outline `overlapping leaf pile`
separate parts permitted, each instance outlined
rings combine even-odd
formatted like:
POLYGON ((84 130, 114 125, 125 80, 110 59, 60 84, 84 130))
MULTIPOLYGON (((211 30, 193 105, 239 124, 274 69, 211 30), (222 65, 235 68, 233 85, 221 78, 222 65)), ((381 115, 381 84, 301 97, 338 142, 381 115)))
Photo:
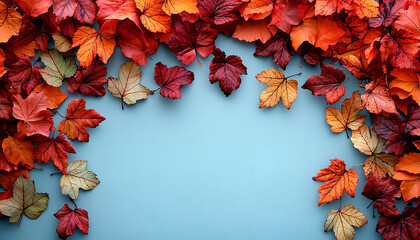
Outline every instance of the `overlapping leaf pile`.
MULTIPOLYGON (((36 218, 47 208, 48 194, 35 193, 34 183, 29 180, 28 171, 34 167, 34 162, 45 163, 51 160, 63 175, 60 183, 63 193, 73 200, 78 198, 79 188, 91 191, 99 182, 94 173, 86 170, 86 161, 68 161, 67 154, 77 152, 66 138, 83 142, 90 140, 87 128, 97 127, 105 118, 92 109, 86 109, 84 98, 73 100, 68 104, 66 117, 58 125, 58 134, 52 118, 67 96, 58 88, 65 82, 68 92, 97 96, 106 95, 105 84, 112 95, 121 99, 121 103, 132 104, 159 90, 161 95, 173 99, 181 98, 180 86, 193 83, 194 74, 183 67, 168 67, 161 63, 155 65, 155 79, 160 88, 152 91, 140 84, 141 72, 137 64, 146 65, 148 56, 156 52, 160 44, 166 44, 182 63, 187 65, 203 57, 214 56, 210 66, 209 82, 218 82, 223 93, 228 96, 241 85, 241 76, 248 71, 238 56, 228 56, 214 45, 216 37, 222 33, 237 39, 257 44, 254 56, 273 56, 274 62, 284 69, 293 55, 300 54, 306 63, 321 66, 321 76, 311 76, 302 87, 317 95, 324 95, 328 104, 335 104, 345 94, 346 75, 332 65, 320 63, 326 58, 339 62, 360 80, 359 85, 364 89, 353 93, 351 98, 344 100, 340 110, 333 107, 326 108, 326 119, 335 133, 351 130, 351 140, 355 148, 369 156, 362 165, 368 182, 363 192, 381 215, 377 229, 387 239, 419 239, 420 211, 419 203, 420 191, 420 67, 419 58, 420 36, 420 3, 416 0, 326 0, 74 0, 1 0, 0 5, 0 116, 1 140, 0 165, 0 184, 6 191, 0 193, 0 212, 15 223, 24 214, 30 218, 36 218), (133 60, 121 65, 118 78, 104 78, 107 74, 106 64, 117 44, 124 55, 133 60), (402 196, 407 205, 403 213, 399 213, 395 206, 396 199, 402 196), (358 114, 364 109, 372 113, 372 127, 365 125, 365 117, 358 114), (92 27, 95 21, 99 24, 98 28, 92 27)), ((358 176, 354 170, 347 168, 343 160, 333 159, 329 168, 322 169, 313 180, 326 181, 320 188, 319 205, 341 199, 345 191, 354 198, 358 176)), ((273 107, 281 100, 288 110, 297 96, 298 82, 285 76, 280 69, 270 68, 255 77, 267 86, 260 96, 260 107, 273 107)), ((331 210, 325 223, 325 231, 333 230, 338 239, 352 239, 355 232, 353 227, 362 227, 367 221, 363 214, 351 204, 337 210, 331 210)), ((58 235, 64 239, 73 234, 77 225, 83 234, 88 234, 89 225, 87 211, 77 208, 73 210, 67 204, 54 215, 61 220, 57 228, 58 235)))

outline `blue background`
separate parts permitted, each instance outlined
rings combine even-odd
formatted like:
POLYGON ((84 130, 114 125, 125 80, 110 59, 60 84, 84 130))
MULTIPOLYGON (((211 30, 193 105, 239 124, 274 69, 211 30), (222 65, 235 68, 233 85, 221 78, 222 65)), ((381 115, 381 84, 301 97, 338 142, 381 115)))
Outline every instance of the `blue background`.
MULTIPOLYGON (((338 208, 339 201, 318 207, 318 188, 322 184, 311 179, 322 168, 329 167, 330 159, 341 158, 350 166, 362 163, 367 157, 354 148, 345 133, 333 134, 325 120, 326 98, 311 95, 311 91, 300 88, 310 75, 320 75, 320 68, 304 64, 300 67, 300 56, 293 57, 285 71, 286 76, 301 72, 301 76, 294 77, 298 82, 298 96, 289 111, 280 103, 274 108, 258 109, 259 96, 266 86, 255 79, 255 75, 268 68, 280 69, 270 57, 254 57, 255 45, 232 39, 221 34, 215 44, 228 55, 239 55, 248 69, 248 75, 243 75, 241 87, 226 98, 217 84, 210 85, 208 78, 211 58, 201 59, 203 66, 199 67, 196 61, 185 68, 194 72, 196 78, 192 84, 181 88, 182 100, 163 99, 158 92, 132 106, 126 106, 122 111, 120 100, 108 93, 102 97, 85 96, 88 108, 93 108, 107 119, 95 129, 89 129, 90 139, 88 143, 72 142, 77 154, 69 154, 69 160, 88 160, 87 168, 97 174, 101 182, 93 191, 81 191, 76 204, 89 212, 90 227, 88 237, 77 230, 73 239, 209 240, 334 239, 333 231, 324 234, 323 225, 329 210, 338 208)), ((59 221, 53 215, 66 203, 74 207, 66 196, 61 195, 59 183, 60 175, 49 176, 56 170, 51 163, 39 165, 43 170, 30 170, 30 177, 35 181, 37 192, 48 192, 50 197, 48 209, 36 220, 30 220, 25 215, 20 228, 4 219, 0 219, 0 239, 58 239, 55 229, 59 221)), ((359 174, 359 181, 354 200, 345 193, 342 205, 353 204, 368 217, 368 224, 356 230, 355 239, 382 239, 375 231, 378 216, 372 219, 372 209, 366 209, 370 201, 361 195, 365 181, 361 165, 354 168, 359 174)), ((152 90, 159 88, 153 79, 155 63, 160 61, 169 66, 182 65, 165 45, 161 47, 143 69, 141 83, 152 90)), ((113 56, 108 63, 108 75, 118 77, 119 66, 127 60, 117 47, 113 56)), ((358 81, 349 72, 345 72, 350 79, 345 83, 346 94, 334 107, 340 107, 343 99, 350 97, 353 90, 363 90, 358 87, 358 81)), ((64 116, 67 104, 73 99, 82 97, 71 94, 58 111, 64 116)), ((61 120, 59 116, 54 116, 56 127, 61 120)))

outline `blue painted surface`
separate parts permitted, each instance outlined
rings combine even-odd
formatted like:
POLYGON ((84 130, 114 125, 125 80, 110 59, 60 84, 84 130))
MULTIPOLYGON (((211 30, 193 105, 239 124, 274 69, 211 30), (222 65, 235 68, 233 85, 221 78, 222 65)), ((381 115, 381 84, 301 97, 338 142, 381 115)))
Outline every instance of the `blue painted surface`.
MULTIPOLYGON (((348 167, 361 163, 367 158, 356 150, 344 133, 336 134, 332 133, 325 121, 325 97, 311 96, 311 91, 300 88, 309 76, 320 74, 320 68, 304 64, 299 68, 300 56, 294 57, 288 65, 285 76, 302 71, 302 76, 293 77, 298 81, 298 96, 289 111, 282 104, 270 109, 258 109, 259 96, 266 86, 255 79, 255 75, 268 68, 279 68, 270 57, 254 57, 255 46, 220 35, 215 44, 229 55, 239 55, 248 69, 248 75, 242 77, 242 83, 239 89, 226 98, 217 84, 210 85, 208 78, 211 57, 201 60, 203 66, 199 67, 196 61, 185 68, 194 72, 195 80, 191 85, 182 87, 182 100, 163 99, 157 92, 146 100, 121 110, 120 100, 108 93, 103 97, 85 97, 87 108, 93 108, 108 119, 95 129, 89 129, 90 137, 89 143, 72 142, 77 154, 69 156, 69 160, 88 160, 88 170, 96 172, 101 182, 93 191, 81 192, 76 202, 80 208, 86 209, 89 213, 90 227, 88 237, 77 231, 72 239, 210 240, 335 239, 332 232, 324 233, 323 225, 329 211, 339 205, 338 201, 318 207, 318 187, 322 184, 311 179, 320 169, 328 166, 331 158, 339 158, 346 161, 348 167)), ((14 240, 27 239, 58 239, 55 229, 59 221, 52 215, 66 203, 73 207, 66 196, 61 195, 59 183, 60 175, 48 175, 57 171, 51 164, 42 164, 43 171, 33 170, 29 175, 35 182, 37 191, 50 193, 49 206, 37 221, 24 217, 20 228, 4 219, 0 219, 0 239, 14 240)), ((369 223, 356 231, 355 239, 382 239, 375 231, 378 218, 372 218, 372 209, 366 209, 370 201, 361 195, 365 181, 361 167, 356 167, 360 178, 355 200, 344 194, 343 205, 352 204, 365 213, 369 223)), ((153 79, 155 63, 161 61, 169 67, 181 64, 166 46, 162 46, 146 66, 142 66, 142 83, 150 89, 158 88, 153 79)), ((126 60, 118 48, 108 64, 108 75, 118 77, 119 66, 126 60)), ((349 72, 344 72, 351 78, 345 83, 347 99, 357 87, 358 82, 349 72)), ((72 95, 59 110, 63 114, 68 103, 81 95, 72 95)), ((55 126, 61 121, 60 116, 55 116, 55 126)), ((334 107, 340 107, 343 98, 334 107)))

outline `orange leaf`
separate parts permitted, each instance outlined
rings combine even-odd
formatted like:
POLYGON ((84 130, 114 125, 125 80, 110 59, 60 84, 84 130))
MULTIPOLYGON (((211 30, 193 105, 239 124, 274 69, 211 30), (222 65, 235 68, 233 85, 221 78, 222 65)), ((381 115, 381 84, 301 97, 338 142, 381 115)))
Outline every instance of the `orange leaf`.
POLYGON ((178 14, 184 11, 188 13, 194 14, 195 13, 199 13, 199 11, 197 5, 197 0, 164 0, 163 6, 162 8, 165 13, 169 15, 176 14, 178 14))
POLYGON ((396 77, 396 79, 392 80, 389 85, 390 90, 391 88, 391 92, 392 94, 395 89, 402 91, 405 95, 396 94, 398 95, 400 99, 404 99, 408 97, 409 96, 411 96, 415 102, 419 105, 420 105, 420 74, 414 72, 401 70, 399 69, 394 69, 391 73, 392 76, 396 77))
POLYGON ((19 165, 20 164, 29 166, 29 168, 33 168, 34 166, 34 155, 33 155, 35 148, 29 140, 21 140, 10 136, 3 140, 2 144, 3 152, 5 156, 7 161, 15 165, 19 165))
POLYGON ((315 4, 315 15, 321 15, 326 16, 341 12, 342 9, 351 9, 351 6, 352 0, 317 0, 315 4))
POLYGON ((253 20, 251 19, 247 21, 243 21, 238 24, 232 37, 235 38, 249 42, 253 42, 259 39, 262 43, 266 43, 275 34, 277 30, 275 26, 268 26, 270 22, 270 18, 267 18, 263 20, 253 20))
POLYGON ((66 100, 69 95, 63 93, 60 88, 51 86, 47 84, 44 82, 45 83, 36 86, 34 90, 34 91, 38 93, 44 91, 44 94, 47 98, 47 108, 51 109, 51 110, 59 107, 64 100, 66 100))
POLYGON ((265 18, 270 15, 273 9, 273 1, 271 0, 250 0, 249 4, 244 5, 244 7, 241 11, 242 16, 247 20, 250 18, 256 20, 260 20, 265 18))
POLYGON ((420 4, 416 1, 417 3, 412 5, 407 9, 409 10, 401 10, 397 19, 393 25, 397 28, 400 29, 404 29, 411 32, 417 36, 420 36, 420 4))
POLYGON ((0 2, 0 23, 1 21, 0 30, 0 42, 3 43, 7 42, 11 37, 15 35, 19 35, 19 30, 22 24, 21 16, 17 11, 13 9, 9 9, 3 2, 0 2))
POLYGON ((344 189, 351 197, 355 197, 355 193, 356 187, 358 180, 357 172, 353 170, 346 170, 346 164, 341 160, 336 158, 331 160, 331 165, 327 168, 322 169, 315 177, 311 178, 316 181, 328 181, 321 185, 318 191, 320 193, 318 205, 320 206, 324 203, 330 203, 335 200, 340 199, 344 193, 344 189))
POLYGON ((365 94, 361 96, 362 102, 363 104, 370 113, 378 114, 383 111, 385 112, 392 113, 397 113, 396 107, 394 102, 390 96, 389 96, 387 88, 374 82, 365 85, 366 92, 365 94))
POLYGON ((137 8, 142 12, 140 19, 145 28, 152 32, 163 32, 165 33, 171 31, 171 16, 166 14, 162 9, 163 4, 164 0, 135 0, 137 8))
POLYGON ((49 7, 53 4, 53 0, 14 0, 14 1, 24 13, 28 13, 33 17, 37 17, 42 14, 48 12, 49 7))
POLYGON ((402 195, 405 202, 413 198, 420 197, 420 153, 411 152, 411 153, 405 155, 400 158, 398 163, 393 170, 397 171, 394 176, 394 179, 402 181, 400 186, 402 195))
POLYGON ((382 179, 388 176, 393 176, 395 173, 394 168, 398 161, 398 157, 393 155, 385 154, 380 154, 370 157, 364 162, 363 167, 364 173, 367 178, 371 173, 376 179, 382 179))
POLYGON ((80 47, 77 53, 77 57, 79 61, 81 66, 88 67, 92 62, 94 58, 98 55, 100 59, 103 63, 107 63, 107 61, 113 53, 116 43, 113 34, 107 33, 99 33, 94 29, 89 27, 81 26, 74 34, 73 38, 73 43, 71 47, 80 46, 80 47))
POLYGON ((353 0, 353 6, 355 14, 360 18, 364 18, 364 17, 368 18, 372 18, 377 16, 379 12, 379 5, 377 1, 373 0, 353 0))
POLYGON ((351 98, 343 100, 341 109, 342 113, 337 108, 331 107, 326 107, 326 121, 331 127, 331 132, 339 133, 343 131, 347 128, 349 128, 352 130, 356 130, 363 125, 365 120, 366 116, 357 116, 362 109, 362 105, 359 91, 357 91, 352 94, 351 98))
POLYGON ((134 0, 97 0, 96 3, 99 7, 99 10, 96 17, 100 21, 105 21, 102 25, 111 25, 108 27, 115 30, 116 24, 119 19, 120 20, 129 19, 135 23, 140 28, 139 15, 134 0), (112 21, 116 19, 117 21, 112 21))

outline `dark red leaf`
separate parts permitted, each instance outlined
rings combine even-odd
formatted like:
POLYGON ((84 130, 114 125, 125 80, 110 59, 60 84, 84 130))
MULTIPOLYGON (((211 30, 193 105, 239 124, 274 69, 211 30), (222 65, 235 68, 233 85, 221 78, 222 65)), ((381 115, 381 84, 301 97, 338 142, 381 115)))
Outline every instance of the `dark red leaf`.
POLYGON ((319 95, 325 95, 327 104, 333 104, 339 100, 345 93, 345 89, 343 83, 345 79, 345 75, 342 70, 338 69, 331 65, 325 65, 321 62, 321 75, 319 76, 313 75, 315 76, 310 76, 306 83, 302 87, 302 88, 311 90, 313 95, 321 96, 319 95))
POLYGON ((75 153, 75 151, 70 143, 66 141, 64 135, 59 134, 55 139, 53 138, 42 136, 36 136, 33 142, 36 145, 38 145, 34 153, 35 160, 39 163, 43 162, 46 163, 51 159, 54 165, 64 174, 66 174, 66 165, 68 162, 68 158, 67 153, 75 153))
POLYGON ((386 217, 388 216, 381 215, 377 226, 376 231, 383 235, 384 240, 416 240, 420 239, 420 207, 419 206, 415 207, 410 207, 405 209, 401 215, 386 217))
POLYGON ((107 69, 100 60, 95 59, 90 66, 85 69, 79 67, 79 68, 74 77, 67 80, 67 89, 75 95, 79 89, 82 94, 96 96, 103 96, 106 92, 104 86, 105 83, 107 83, 107 79, 105 77, 107 73, 107 69))
POLYGON ((194 74, 190 71, 187 70, 183 67, 176 66, 168 69, 166 65, 165 65, 160 62, 158 62, 155 67, 155 73, 154 77, 157 84, 161 86, 160 93, 163 97, 167 97, 171 99, 181 99, 181 93, 179 88, 184 85, 191 84, 194 79, 194 74))
POLYGON ((409 132, 412 136, 420 136, 420 107, 417 105, 410 105, 408 106, 407 119, 407 130, 405 131, 409 132))
POLYGON ((40 82, 41 76, 39 72, 40 66, 32 66, 30 58, 26 56, 26 57, 21 58, 18 62, 11 65, 8 74, 11 84, 15 85, 20 86, 21 91, 23 92, 25 96, 30 94, 35 87, 40 82))
POLYGON ((226 23, 235 21, 239 17, 234 12, 239 9, 242 4, 242 2, 238 0, 198 0, 198 6, 200 18, 205 22, 213 23, 217 25, 225 24, 226 23))
POLYGON ((73 17, 82 23, 86 23, 90 25, 93 25, 95 19, 96 9, 97 7, 95 3, 91 0, 77 0, 77 6, 74 13, 73 17))
POLYGON ((377 17, 369 19, 369 26, 372 27, 378 27, 382 25, 386 26, 384 27, 389 27, 395 20, 400 14, 400 11, 404 9, 406 2, 406 0, 383 0, 379 8, 379 13, 377 17))
POLYGON ((373 201, 373 206, 377 209, 379 213, 386 216, 395 215, 399 214, 398 210, 395 205, 396 200, 395 195, 399 190, 399 182, 390 177, 385 178, 379 181, 373 174, 370 174, 367 182, 362 193, 364 196, 373 201))
POLYGON ((53 215, 60 220, 56 230, 58 234, 61 239, 65 239, 70 236, 73 235, 76 227, 76 225, 83 234, 88 234, 89 226, 88 214, 86 210, 78 208, 74 209, 74 210, 69 207, 67 203, 58 212, 53 215))
POLYGON ((290 60, 292 56, 296 54, 291 44, 290 36, 281 31, 278 31, 277 34, 272 37, 269 41, 264 44, 258 41, 256 44, 257 48, 253 56, 269 56, 273 55, 273 59, 275 63, 279 65, 284 69, 285 69, 290 60))
POLYGON ((211 24, 200 21, 194 23, 186 22, 182 22, 178 17, 174 21, 174 28, 175 32, 173 36, 166 40, 166 43, 169 47, 171 51, 177 54, 177 59, 182 61, 183 64, 187 65, 193 62, 196 57, 199 64, 201 67, 201 63, 199 61, 197 53, 202 57, 206 57, 211 54, 214 48, 215 48, 214 43, 215 39, 217 38, 218 32, 211 27, 211 24))
POLYGON ((210 70, 209 79, 212 84, 219 80, 219 85, 221 89, 225 94, 228 97, 234 89, 235 90, 239 88, 241 81, 240 75, 247 74, 247 69, 242 63, 241 58, 235 55, 231 55, 227 57, 225 53, 216 47, 213 53, 214 57, 210 64, 210 70))
POLYGON ((11 102, 7 97, 3 91, 0 91, 0 119, 2 119, 9 120, 12 112, 12 104, 11 102))
POLYGON ((68 17, 72 17, 78 4, 77 4, 76 0, 54 0, 53 3, 53 9, 54 15, 55 15, 58 22, 60 22, 67 18, 68 17))

